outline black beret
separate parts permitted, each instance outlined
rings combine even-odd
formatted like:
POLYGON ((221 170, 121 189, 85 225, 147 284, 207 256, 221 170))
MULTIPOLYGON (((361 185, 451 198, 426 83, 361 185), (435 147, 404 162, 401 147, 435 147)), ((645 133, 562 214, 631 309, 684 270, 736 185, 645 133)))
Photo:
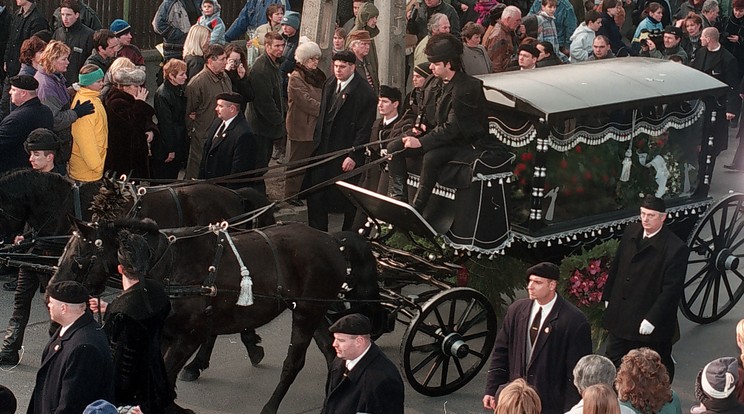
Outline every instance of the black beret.
POLYGON ((402 92, 397 88, 386 85, 381 85, 379 95, 380 98, 387 98, 394 102, 400 102, 402 98, 402 92))
POLYGON ((78 282, 72 281, 61 281, 49 285, 46 289, 47 294, 51 297, 61 302, 73 304, 79 304, 86 303, 90 295, 88 290, 83 285, 78 282))
POLYGON ((37 80, 34 77, 26 75, 18 75, 10 78, 10 84, 15 87, 19 89, 30 91, 36 90, 38 88, 39 84, 37 80))
POLYGON ((449 33, 440 33, 430 37, 424 51, 429 62, 441 62, 459 59, 463 51, 463 46, 461 41, 453 35, 449 33))
POLYGON ((430 62, 426 61, 428 62, 421 63, 415 66, 413 71, 417 73, 421 76, 426 78, 427 77, 431 75, 430 62))
POLYGON ((541 262, 529 268, 526 273, 528 278, 533 275, 553 280, 559 280, 559 270, 558 266, 552 263, 548 262, 541 262))
POLYGON ((642 200, 641 207, 652 210, 664 213, 666 212, 666 208, 664 200, 653 195, 648 195, 642 200))
POLYGON ((53 34, 51 31, 47 30, 42 30, 33 34, 33 36, 35 36, 39 38, 45 42, 45 43, 49 43, 52 39, 53 38, 53 34))
POLYGON ((216 100, 222 100, 237 104, 239 105, 243 103, 244 101, 243 97, 239 94, 234 92, 228 92, 224 93, 221 93, 216 96, 216 100))
POLYGON ((357 59, 355 54, 349 50, 344 50, 336 52, 332 55, 332 61, 338 61, 338 60, 346 62, 352 64, 356 64, 357 59))
POLYGON ((684 34, 684 32, 682 28, 671 25, 669 25, 664 29, 664 33, 667 33, 675 35, 679 39, 683 38, 684 34))
POLYGON ((531 54, 535 58, 539 57, 540 53, 539 49, 535 46, 530 44, 523 44, 519 46, 518 50, 519 52, 524 51, 531 54))
POLYGON ((340 333, 352 335, 367 335, 371 334, 371 321, 365 316, 358 313, 353 313, 345 316, 336 321, 328 330, 332 333, 340 333))
POLYGON ((42 128, 37 128, 30 133, 24 143, 25 152, 36 151, 57 151, 60 147, 60 140, 54 132, 48 129, 42 128))

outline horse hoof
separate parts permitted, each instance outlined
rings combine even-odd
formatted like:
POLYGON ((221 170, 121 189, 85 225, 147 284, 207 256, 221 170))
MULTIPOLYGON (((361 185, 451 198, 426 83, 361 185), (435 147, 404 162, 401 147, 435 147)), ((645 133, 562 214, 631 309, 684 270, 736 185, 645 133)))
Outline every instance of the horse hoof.
POLYGON ((180 375, 179 376, 179 380, 187 382, 192 382, 198 379, 200 375, 200 369, 194 368, 189 368, 187 367, 182 370, 180 375))
POLYGON ((263 347, 259 346, 252 346, 247 348, 249 358, 251 362, 252 366, 258 366, 263 359, 265 355, 263 347))

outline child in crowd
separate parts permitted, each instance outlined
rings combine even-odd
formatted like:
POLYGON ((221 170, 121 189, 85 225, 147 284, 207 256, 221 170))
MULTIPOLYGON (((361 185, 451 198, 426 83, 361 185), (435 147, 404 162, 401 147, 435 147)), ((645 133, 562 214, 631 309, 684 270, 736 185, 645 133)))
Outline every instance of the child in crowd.
POLYGON ((90 182, 99 180, 103 177, 105 159, 108 147, 108 123, 107 114, 99 96, 103 86, 104 72, 94 64, 85 64, 79 72, 79 81, 80 89, 73 100, 72 108, 82 102, 88 101, 92 103, 95 109, 93 114, 80 118, 73 123, 71 129, 73 140, 72 154, 68 167, 68 175, 74 180, 82 182, 90 182))
POLYGON ((558 42, 558 35, 554 17, 557 7, 557 0, 542 0, 541 11, 537 14, 538 28, 538 35, 537 40, 541 42, 544 41, 549 42, 552 44, 557 56, 564 62, 567 63, 568 59, 560 50, 558 42))
POLYGON ((203 0, 201 5, 202 15, 197 19, 197 24, 208 28, 211 32, 210 39, 210 43, 223 45, 226 44, 225 37, 225 25, 220 16, 221 9, 218 0, 203 0))
POLYGON ((594 10, 588 10, 585 15, 585 20, 579 25, 570 38, 571 42, 570 51, 570 62, 575 63, 588 60, 593 52, 593 42, 597 32, 602 24, 602 17, 600 13, 594 10))

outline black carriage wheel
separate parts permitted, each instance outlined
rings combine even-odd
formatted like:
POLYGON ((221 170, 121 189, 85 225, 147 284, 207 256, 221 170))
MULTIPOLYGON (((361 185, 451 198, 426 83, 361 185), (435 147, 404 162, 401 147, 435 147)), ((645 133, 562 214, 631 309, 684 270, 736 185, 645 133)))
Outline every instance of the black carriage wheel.
POLYGON ((479 292, 469 288, 453 288, 440 292, 425 303, 421 310, 412 320, 404 335, 401 347, 403 373, 414 390, 426 396, 439 396, 448 394, 462 387, 475 377, 489 358, 495 339, 497 328, 496 316, 492 306, 486 297, 479 292))
POLYGON ((741 259, 744 255, 744 194, 731 194, 711 207, 695 227, 688 240, 690 252, 683 296, 680 306, 683 315, 693 322, 704 324, 716 321, 728 313, 744 294, 744 266, 740 266, 741 259))

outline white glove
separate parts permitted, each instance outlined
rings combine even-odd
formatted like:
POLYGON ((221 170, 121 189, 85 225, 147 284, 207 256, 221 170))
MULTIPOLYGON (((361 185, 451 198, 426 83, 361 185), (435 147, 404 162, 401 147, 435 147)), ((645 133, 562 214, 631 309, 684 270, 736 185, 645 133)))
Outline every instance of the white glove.
POLYGON ((604 301, 605 310, 607 308, 609 303, 608 301, 604 301))
POLYGON ((654 331, 655 327, 655 326, 645 319, 641 322, 641 324, 639 330, 639 334, 644 335, 649 335, 654 331))

